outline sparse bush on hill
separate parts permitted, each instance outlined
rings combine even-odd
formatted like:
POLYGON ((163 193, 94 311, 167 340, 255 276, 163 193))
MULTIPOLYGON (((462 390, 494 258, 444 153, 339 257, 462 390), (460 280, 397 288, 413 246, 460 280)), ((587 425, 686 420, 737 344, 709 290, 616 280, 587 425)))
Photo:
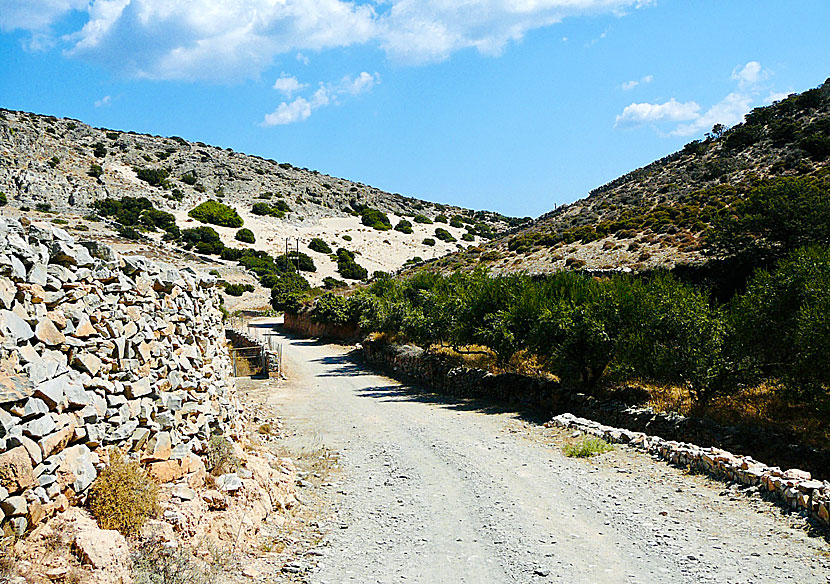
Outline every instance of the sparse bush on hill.
POLYGON ((137 178, 153 186, 158 187, 167 188, 169 185, 168 179, 169 175, 168 171, 164 169, 138 168, 134 168, 137 178))
POLYGON ((446 223, 448 223, 448 219, 446 215, 442 214, 440 214, 435 217, 435 222, 446 223))
POLYGON ((197 177, 193 171, 189 171, 189 172, 182 174, 180 178, 181 182, 191 186, 195 185, 197 181, 197 177))
POLYGON ((357 263, 354 258, 354 253, 344 248, 339 248, 336 253, 337 259, 337 269, 339 274, 345 279, 358 280, 362 280, 368 278, 368 271, 357 263))
POLYGON ((0 207, 7 205, 8 201, 7 196, 5 192, 0 192, 0 207))
POLYGON ((401 219, 394 229, 402 233, 407 234, 412 234, 413 230, 412 223, 405 219, 401 219))
POLYGON ((417 223, 424 224, 431 224, 434 222, 423 214, 418 214, 413 217, 413 221, 417 223))
POLYGON ((182 244, 185 249, 193 249, 198 252, 207 255, 214 254, 220 254, 226 249, 219 235, 213 228, 206 226, 198 226, 200 227, 185 229, 181 231, 181 240, 182 244))
POLYGON ((361 223, 374 229, 384 231, 393 228, 387 215, 381 211, 367 207, 365 207, 360 210, 361 223))
POLYGON ((255 243, 255 235, 249 228, 243 228, 239 229, 235 235, 235 239, 238 241, 251 244, 255 243))
POLYGON ((275 310, 291 312, 296 310, 300 305, 300 298, 303 292, 309 291, 311 287, 308 281, 296 272, 288 272, 281 275, 272 282, 271 289, 271 305, 275 310))
POLYGON ((94 163, 93 162, 87 172, 87 175, 96 179, 102 176, 104 172, 102 166, 94 163))
POLYGON ((431 238, 425 238, 422 240, 422 244, 429 246, 434 246, 437 244, 436 243, 435 239, 431 238))
POLYGON ((447 230, 439 227, 435 229, 435 237, 440 240, 446 242, 455 242, 456 240, 447 230))
POLYGON ((238 297, 242 296, 246 292, 254 292, 255 289, 253 285, 249 284, 245 284, 235 283, 236 284, 224 283, 224 289, 225 293, 231 296, 238 297))
POLYGON ((235 209, 217 201, 206 201, 197 206, 188 213, 189 216, 203 223, 207 223, 220 226, 236 228, 243 226, 243 221, 235 209))
POLYGON ((332 250, 330 246, 321 238, 313 238, 308 245, 309 249, 318 253, 331 254, 332 250))

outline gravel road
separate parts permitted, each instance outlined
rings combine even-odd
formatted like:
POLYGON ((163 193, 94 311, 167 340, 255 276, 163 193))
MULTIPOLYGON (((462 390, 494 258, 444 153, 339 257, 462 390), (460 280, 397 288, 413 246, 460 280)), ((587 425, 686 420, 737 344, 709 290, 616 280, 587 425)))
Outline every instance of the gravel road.
POLYGON ((824 538, 807 534, 803 521, 754 496, 749 497, 705 477, 691 475, 624 448, 587 461, 564 457, 557 443, 561 436, 515 414, 473 402, 448 401, 439 396, 421 393, 362 368, 347 356, 347 348, 287 337, 284 342, 289 379, 269 399, 295 440, 312 440, 340 453, 341 472, 333 483, 326 484, 336 515, 322 524, 327 535, 316 566, 305 576, 310 583, 504 583, 515 582, 622 583, 797 582, 801 584, 830 582, 830 546, 824 538))

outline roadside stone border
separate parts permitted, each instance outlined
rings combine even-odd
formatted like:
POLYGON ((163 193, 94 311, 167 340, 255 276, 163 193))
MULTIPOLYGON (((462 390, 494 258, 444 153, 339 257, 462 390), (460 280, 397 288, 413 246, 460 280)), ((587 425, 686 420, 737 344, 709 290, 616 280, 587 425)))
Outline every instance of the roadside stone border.
POLYGON ((225 329, 225 336, 235 348, 258 348, 264 357, 266 369, 262 374, 270 378, 280 376, 280 359, 279 354, 273 351, 262 341, 253 337, 245 332, 234 329, 225 329))
POLYGON ((609 442, 627 444, 674 464, 705 472, 720 479, 758 487, 774 495, 792 509, 801 511, 824 525, 830 528, 830 482, 814 480, 809 472, 798 469, 783 470, 778 467, 771 467, 759 462, 748 456, 741 456, 716 448, 704 448, 690 443, 673 441, 639 432, 609 426, 568 413, 556 416, 544 426, 573 429, 602 438, 609 442))

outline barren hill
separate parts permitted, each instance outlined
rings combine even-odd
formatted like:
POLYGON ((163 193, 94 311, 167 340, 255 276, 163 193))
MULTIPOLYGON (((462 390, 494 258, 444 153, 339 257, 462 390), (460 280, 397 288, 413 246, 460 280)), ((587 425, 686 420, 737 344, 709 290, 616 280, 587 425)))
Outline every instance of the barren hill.
POLYGON ((307 246, 313 238, 321 238, 334 249, 343 246, 355 252, 370 274, 375 270, 395 270, 407 261, 437 258, 474 244, 516 225, 517 221, 489 211, 475 211, 411 198, 289 164, 182 139, 95 128, 76 120, 0 109, 0 192, 5 194, 9 206, 27 214, 58 212, 63 220, 74 215, 79 220, 93 210, 93 203, 107 198, 142 197, 152 200, 158 209, 173 213, 180 228, 199 225, 187 213, 201 202, 213 199, 234 207, 257 239, 250 247, 234 239, 236 229, 215 227, 225 245, 238 248, 249 247, 276 255, 284 251, 287 237, 305 253, 311 253, 320 268, 315 274, 307 274, 312 284, 320 284, 325 276, 337 276, 334 261, 327 254, 313 253, 307 246), (355 210, 366 206, 389 214, 393 226, 408 216, 412 231, 380 230, 362 224, 355 210), (257 203, 272 206, 277 212, 266 216, 252 212, 257 203), (435 237, 438 227, 447 231, 451 237, 435 237))

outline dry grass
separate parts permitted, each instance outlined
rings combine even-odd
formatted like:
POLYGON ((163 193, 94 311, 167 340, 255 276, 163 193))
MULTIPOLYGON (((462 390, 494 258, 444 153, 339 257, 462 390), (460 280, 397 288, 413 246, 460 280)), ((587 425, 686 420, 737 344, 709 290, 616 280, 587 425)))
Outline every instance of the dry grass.
POLYGON ((137 535, 141 527, 147 519, 158 513, 158 486, 135 461, 131 462, 125 459, 119 450, 113 449, 110 454, 110 463, 98 476, 90 488, 89 499, 90 510, 102 529, 116 529, 126 536, 137 535))

